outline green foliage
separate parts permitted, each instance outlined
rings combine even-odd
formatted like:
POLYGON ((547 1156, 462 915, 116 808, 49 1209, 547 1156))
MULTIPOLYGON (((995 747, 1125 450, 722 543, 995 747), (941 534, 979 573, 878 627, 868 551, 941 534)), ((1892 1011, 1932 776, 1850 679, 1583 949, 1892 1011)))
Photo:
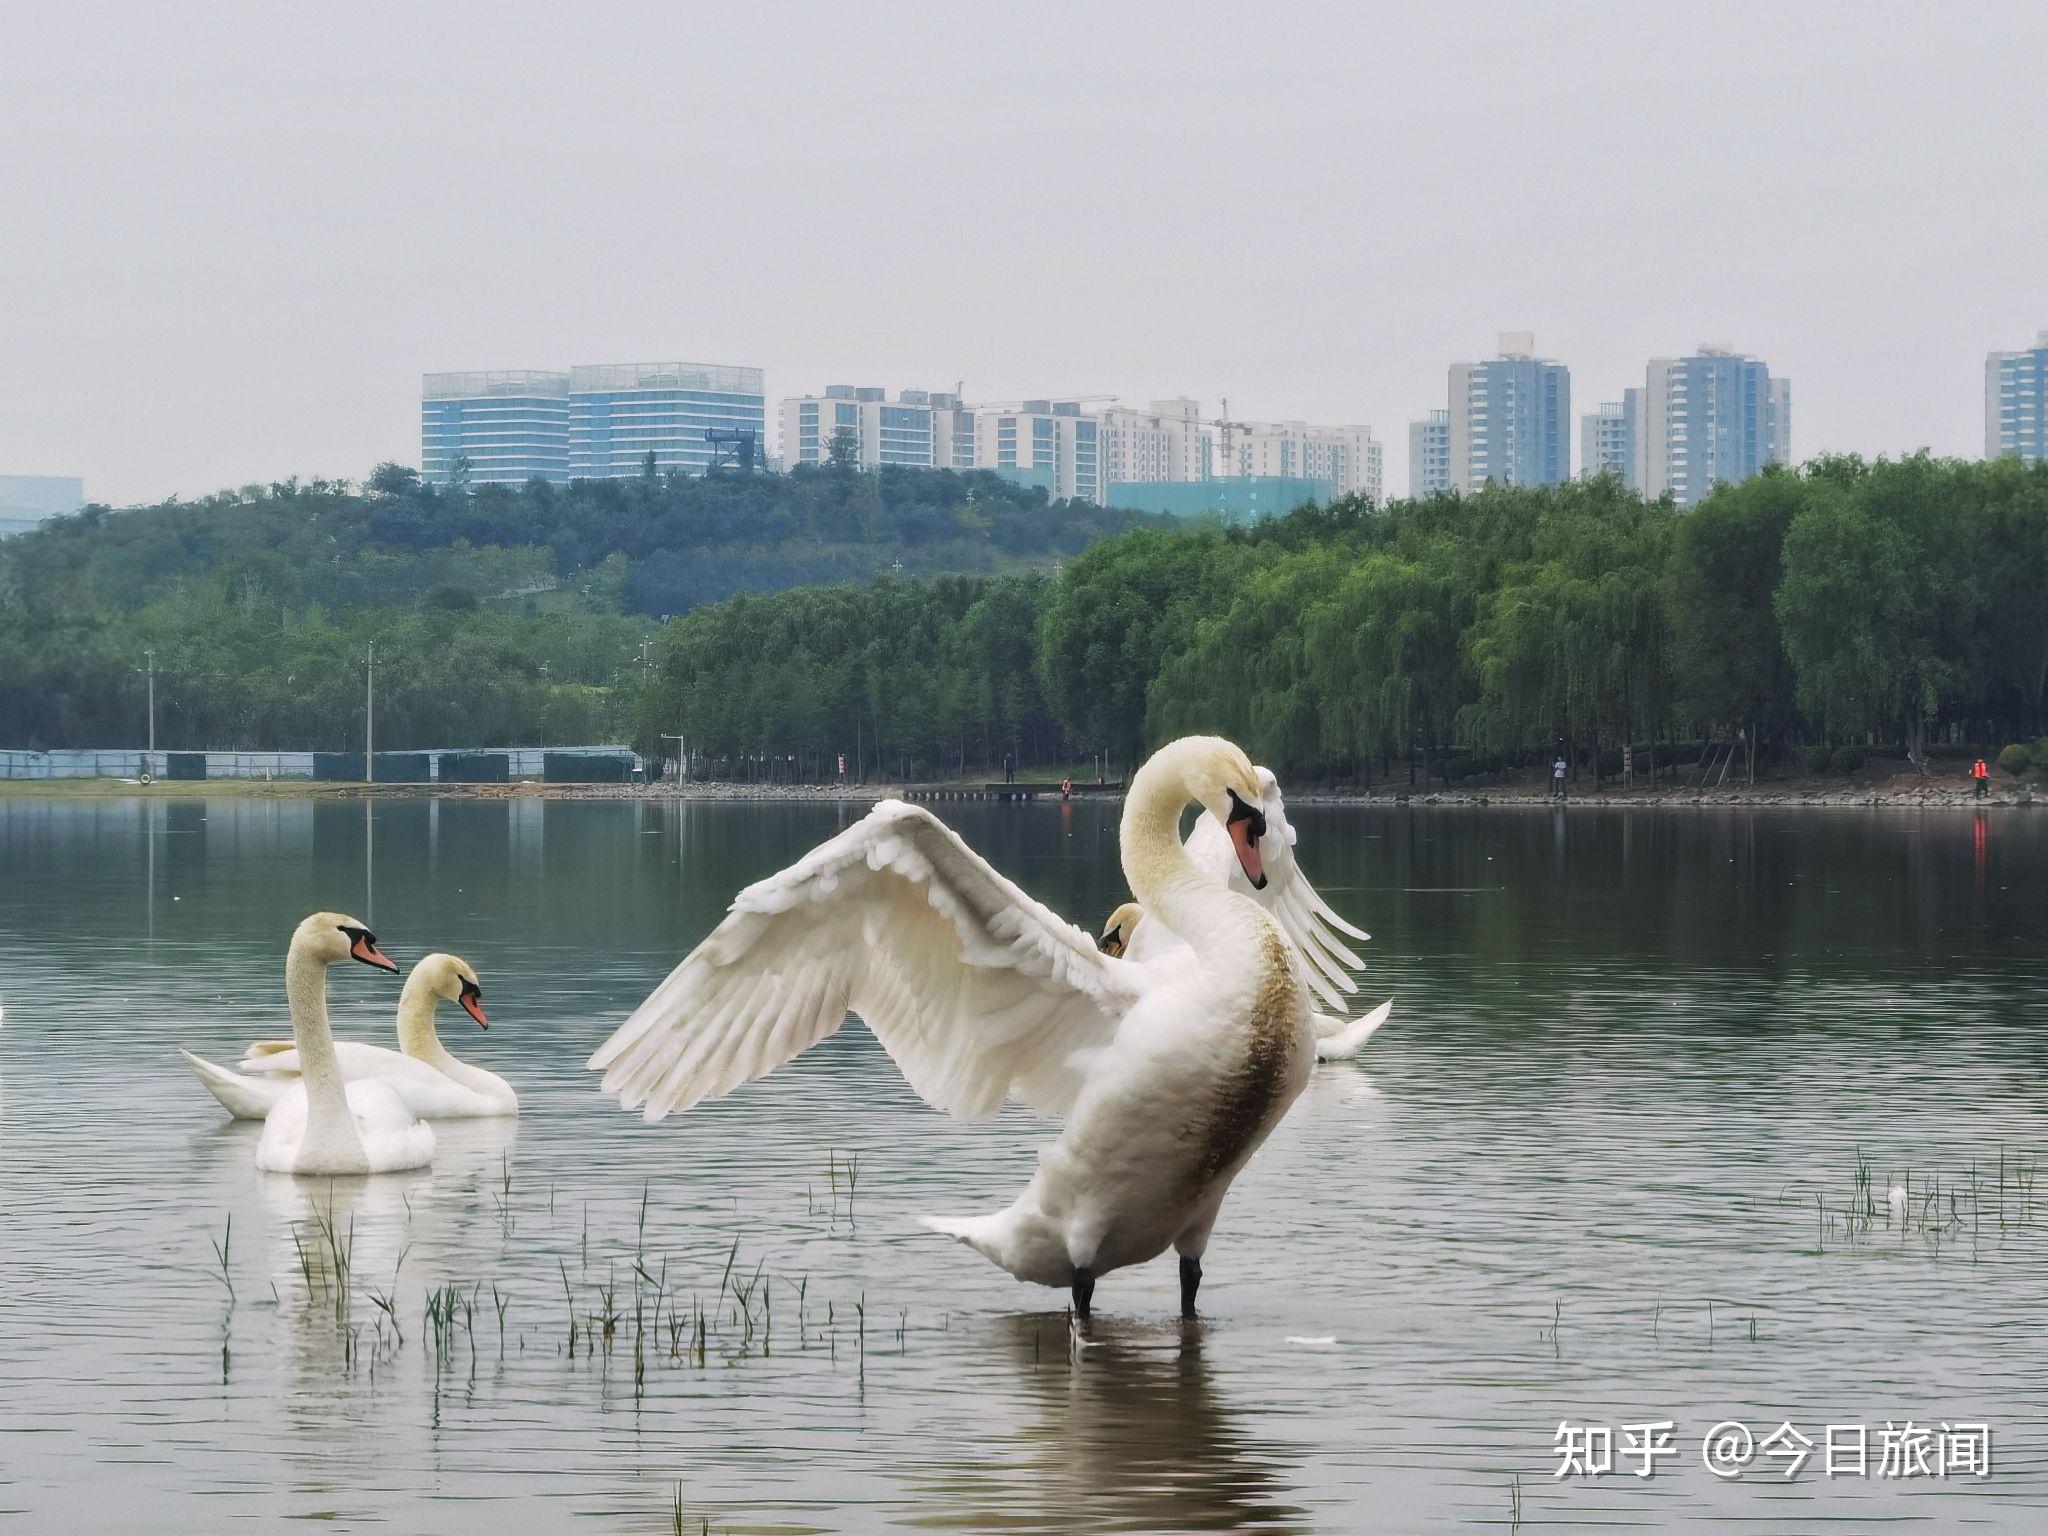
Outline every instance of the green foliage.
MULTIPOLYGON (((638 701, 637 647, 647 615, 670 616, 737 592, 872 575, 899 562, 908 573, 993 572, 1076 553, 1101 534, 1165 520, 1049 499, 991 475, 901 470, 639 477, 629 480, 436 491, 405 466, 382 464, 359 492, 342 483, 296 481, 121 512, 96 507, 0 545, 0 741, 10 745, 130 744, 143 736, 142 651, 158 652, 160 744, 177 747, 361 745, 361 656, 370 637, 381 649, 378 743, 397 748, 617 737, 629 729, 638 701)), ((976 686, 1004 697, 990 718, 1025 719, 1038 706, 1029 645, 1018 648, 1014 602, 1006 631, 991 614, 980 619, 990 676, 976 686)))
POLYGON ((2016 742, 2007 745, 1999 752, 1994 765, 1999 771, 2012 776, 2025 774, 2035 761, 2035 754, 2028 744, 2016 742))
MULTIPOLYGON (((1171 734, 1221 730, 1284 773, 1365 778, 1406 756, 1416 778, 1468 777, 1564 749, 1605 776, 1628 741, 1681 766, 1748 733, 1767 764, 1800 739, 1872 740, 1923 757, 1944 752, 1929 736, 2006 740, 2040 733, 2048 676, 2048 468, 1914 459, 1831 459, 1719 489, 1691 513, 1626 493, 1613 479, 1390 504, 1347 501, 1228 531, 1051 502, 992 477, 828 466, 791 473, 437 492, 384 465, 364 495, 314 481, 129 515, 96 510, 0 546, 0 741, 133 741, 144 646, 158 650, 169 746, 359 741, 360 647, 374 635, 392 670, 380 684, 380 744, 465 745, 536 734, 686 736, 693 754, 749 772, 828 774, 843 753, 853 774, 960 771, 1108 756, 1120 771, 1171 734), (636 613, 666 615, 653 683, 641 697, 636 613)), ((1853 771, 1865 748, 1814 751, 1814 771, 1853 771)))
POLYGON ((641 707, 641 739, 650 745, 666 732, 684 736, 691 754, 739 775, 747 762, 782 764, 775 776, 830 777, 844 754, 850 777, 925 773, 999 764, 1008 749, 1028 760, 1050 757, 1059 743, 1031 667, 1032 636, 1048 582, 1040 576, 975 581, 951 577, 917 584, 885 578, 867 587, 836 586, 737 599, 672 620, 659 639, 656 677, 641 707))

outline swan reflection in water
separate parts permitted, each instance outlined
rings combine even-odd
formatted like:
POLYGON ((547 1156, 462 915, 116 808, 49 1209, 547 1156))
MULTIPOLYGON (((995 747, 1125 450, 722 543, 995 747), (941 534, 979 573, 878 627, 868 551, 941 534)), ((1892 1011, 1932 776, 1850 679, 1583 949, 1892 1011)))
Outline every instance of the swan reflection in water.
MULTIPOLYGON (((519 1128, 516 1117, 448 1122, 438 1129, 439 1143, 432 1168, 394 1175, 329 1178, 258 1174, 260 1195, 268 1216, 267 1268, 290 1328, 290 1422, 312 1433, 305 1448, 323 1483, 341 1447, 325 1434, 338 1418, 364 1431, 375 1428, 374 1391, 380 1295, 399 1307, 408 1340, 416 1333, 424 1288, 451 1273, 467 1273, 503 1236, 496 1194, 519 1128), (336 1321, 337 1247, 346 1261, 353 1335, 336 1321)), ((374 1435, 354 1453, 374 1462, 374 1435)), ((491 1331, 483 1319, 472 1324, 480 1334, 491 1331)))
POLYGON ((915 1523, 929 1528, 1013 1532, 1117 1531, 1122 1532, 1235 1531, 1305 1532, 1312 1527, 1306 1511, 1288 1500, 1291 1457, 1285 1446, 1250 1434, 1218 1391, 1200 1323, 1094 1320, 1085 1347, 1075 1341, 1065 1312, 997 1318, 964 1346, 1004 1361, 1018 1377, 1008 1396, 1024 1413, 1003 1450, 978 1441, 958 1447, 962 1459, 916 1488, 917 1497, 958 1513, 953 1517, 921 1516, 915 1523))

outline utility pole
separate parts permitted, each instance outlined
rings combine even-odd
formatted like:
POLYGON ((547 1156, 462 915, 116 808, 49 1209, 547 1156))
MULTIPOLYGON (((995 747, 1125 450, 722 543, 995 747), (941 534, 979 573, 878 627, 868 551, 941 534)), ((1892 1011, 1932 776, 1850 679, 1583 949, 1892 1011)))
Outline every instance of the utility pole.
POLYGON ((374 640, 368 643, 366 662, 366 688, 365 783, 374 783, 373 748, 374 673, 374 640))
POLYGON ((147 683, 147 764, 152 773, 155 744, 154 717, 154 650, 145 650, 147 683))

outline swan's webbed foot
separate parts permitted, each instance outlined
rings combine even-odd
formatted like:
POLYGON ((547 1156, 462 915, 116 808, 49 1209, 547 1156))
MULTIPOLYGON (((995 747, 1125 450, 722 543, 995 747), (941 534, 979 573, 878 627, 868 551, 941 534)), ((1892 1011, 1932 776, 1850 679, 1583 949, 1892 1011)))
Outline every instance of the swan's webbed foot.
POLYGON ((1183 1255, 1179 1261, 1182 1318, 1193 1319, 1196 1315, 1196 1296, 1202 1277, 1202 1267, 1199 1257, 1183 1255))
POLYGON ((1071 1290, 1073 1311, 1077 1320, 1086 1321, 1089 1317, 1095 1282, 1092 1272, 1086 1267, 1076 1267, 1073 1272, 1071 1290))

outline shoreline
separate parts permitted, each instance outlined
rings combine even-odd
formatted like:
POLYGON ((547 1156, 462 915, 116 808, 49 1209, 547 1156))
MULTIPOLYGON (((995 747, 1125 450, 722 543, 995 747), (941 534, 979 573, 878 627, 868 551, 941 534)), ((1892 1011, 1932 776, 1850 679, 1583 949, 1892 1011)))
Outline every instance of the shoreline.
MULTIPOLYGON (((619 800, 704 803, 872 802, 891 797, 923 803, 1001 799, 981 781, 846 785, 757 785, 712 782, 644 785, 550 783, 546 782, 378 784, 301 780, 161 780, 147 787, 128 779, 0 779, 0 800, 261 799, 346 801, 428 799, 473 800, 619 800)), ((1761 809, 1837 808, 1926 809, 2007 808, 2048 804, 2030 785, 2005 783, 1978 801, 1965 774, 1921 776, 1908 772, 1846 781, 1814 776, 1711 788, 1576 788, 1563 803, 1563 810, 1703 807, 1761 809)), ((1510 784, 1474 787, 1296 788, 1285 796, 1294 805, 1379 807, 1424 806, 1556 809, 1543 786, 1510 784)), ((1075 800, 1120 799, 1120 792, 1086 789, 1075 800)), ((1036 797, 1037 804, 1057 800, 1047 793, 1036 797)))

